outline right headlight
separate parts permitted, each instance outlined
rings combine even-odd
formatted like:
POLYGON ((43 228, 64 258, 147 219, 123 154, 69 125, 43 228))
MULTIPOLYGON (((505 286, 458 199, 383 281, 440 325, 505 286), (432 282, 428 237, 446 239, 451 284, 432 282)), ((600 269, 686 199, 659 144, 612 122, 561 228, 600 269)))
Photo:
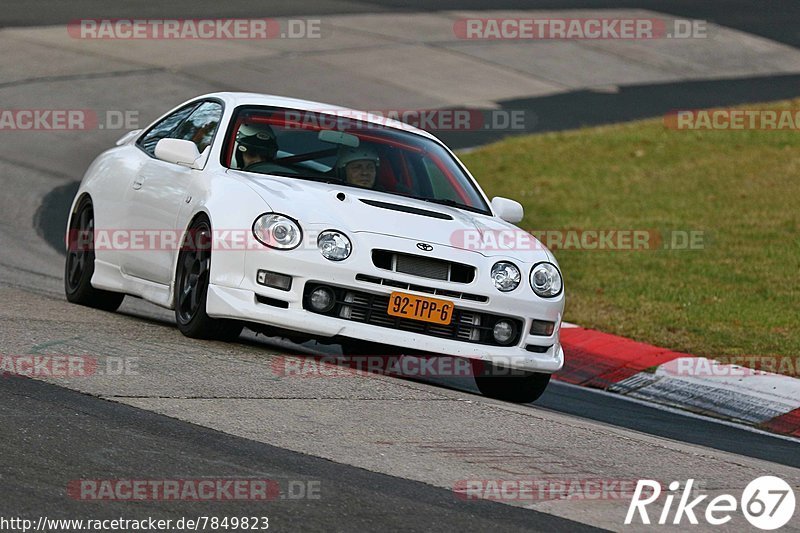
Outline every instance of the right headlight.
POLYGON ((285 250, 296 248, 301 243, 302 237, 302 231, 297 222, 286 216, 275 213, 267 213, 260 216, 254 221, 252 229, 254 235, 257 240, 268 247, 285 250))
POLYGON ((547 262, 535 264, 530 273, 530 283, 533 290, 538 296, 545 298, 555 297, 561 293, 563 286, 561 275, 557 267, 551 263, 547 262))

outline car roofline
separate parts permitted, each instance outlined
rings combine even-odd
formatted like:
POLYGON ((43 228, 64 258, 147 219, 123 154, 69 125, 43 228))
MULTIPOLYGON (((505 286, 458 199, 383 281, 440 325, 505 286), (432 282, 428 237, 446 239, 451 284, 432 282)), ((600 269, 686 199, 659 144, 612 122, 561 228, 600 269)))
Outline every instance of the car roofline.
POLYGON ((245 92, 216 92, 202 95, 192 99, 192 101, 213 98, 217 98, 222 100, 233 108, 248 105, 287 108, 319 113, 334 114, 334 115, 411 132, 441 143, 437 137, 426 131, 396 120, 367 112, 332 104, 268 94, 245 92))

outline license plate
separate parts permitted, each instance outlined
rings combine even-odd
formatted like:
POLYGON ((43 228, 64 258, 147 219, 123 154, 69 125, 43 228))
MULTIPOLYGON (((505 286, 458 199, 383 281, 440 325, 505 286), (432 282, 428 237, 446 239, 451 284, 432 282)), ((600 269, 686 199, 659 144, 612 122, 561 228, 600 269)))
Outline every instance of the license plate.
POLYGON ((454 305, 449 301, 407 294, 400 292, 393 292, 390 296, 389 303, 387 311, 389 315, 440 324, 449 324, 452 319, 454 305))

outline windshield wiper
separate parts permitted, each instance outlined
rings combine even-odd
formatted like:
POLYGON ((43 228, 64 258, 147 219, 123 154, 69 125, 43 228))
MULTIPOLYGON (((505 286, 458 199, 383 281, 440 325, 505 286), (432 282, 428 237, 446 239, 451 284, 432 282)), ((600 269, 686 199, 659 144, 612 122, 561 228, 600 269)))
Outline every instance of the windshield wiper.
POLYGON ((428 202, 462 209, 483 214, 488 214, 482 209, 472 206, 471 206, 449 199, 420 198, 416 197, 416 199, 428 202))

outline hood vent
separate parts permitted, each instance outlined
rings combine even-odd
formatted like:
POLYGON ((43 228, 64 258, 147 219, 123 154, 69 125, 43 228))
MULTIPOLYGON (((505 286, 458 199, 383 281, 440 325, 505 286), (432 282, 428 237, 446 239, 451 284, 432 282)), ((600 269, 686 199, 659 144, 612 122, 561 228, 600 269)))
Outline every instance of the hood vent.
POLYGON ((361 202, 374 207, 397 211, 423 216, 445 220, 453 220, 452 216, 444 213, 422 209, 414 207, 396 204, 373 200, 364 199, 360 199, 361 202))

